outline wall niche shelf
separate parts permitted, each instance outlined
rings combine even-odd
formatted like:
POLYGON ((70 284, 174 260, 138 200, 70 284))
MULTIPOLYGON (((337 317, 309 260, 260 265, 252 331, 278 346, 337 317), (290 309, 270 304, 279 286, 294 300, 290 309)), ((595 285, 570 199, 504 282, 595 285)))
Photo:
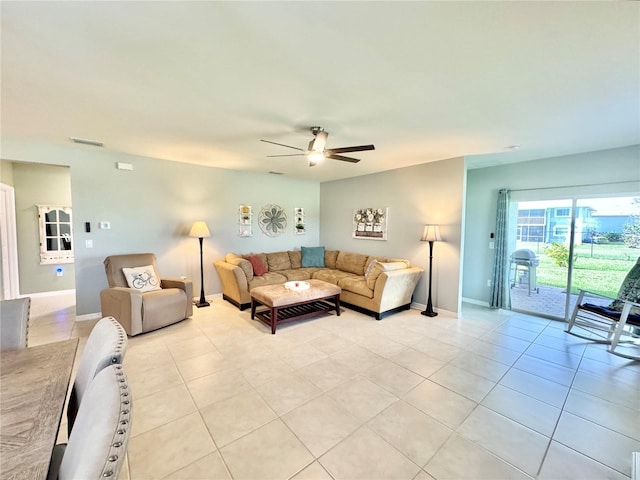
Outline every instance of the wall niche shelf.
POLYGON ((252 237, 252 207, 249 205, 240 205, 238 208, 238 227, 239 225, 238 235, 241 237, 252 237))
POLYGON ((306 228, 305 219, 304 208, 298 207, 294 207, 294 229, 296 234, 300 235, 306 233, 306 228))

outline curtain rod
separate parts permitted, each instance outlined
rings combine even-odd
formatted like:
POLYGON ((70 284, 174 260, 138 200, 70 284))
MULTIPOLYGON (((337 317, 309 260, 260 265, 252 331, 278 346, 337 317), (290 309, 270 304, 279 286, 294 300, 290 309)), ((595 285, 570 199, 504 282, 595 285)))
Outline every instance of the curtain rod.
POLYGON ((612 185, 629 184, 638 183, 638 181, 622 181, 620 182, 603 183, 593 184, 567 185, 562 186, 544 187, 535 188, 519 189, 506 189, 510 192, 533 191, 545 190, 565 188, 588 187, 603 186, 612 185))

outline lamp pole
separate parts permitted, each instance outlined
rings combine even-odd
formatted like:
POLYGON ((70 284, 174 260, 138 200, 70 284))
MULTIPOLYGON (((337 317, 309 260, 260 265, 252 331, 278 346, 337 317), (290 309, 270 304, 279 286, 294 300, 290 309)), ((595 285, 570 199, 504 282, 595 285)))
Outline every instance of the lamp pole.
POLYGON ((426 316, 433 317, 439 315, 433 310, 432 301, 432 273, 433 251, 433 247, 434 241, 429 239, 429 249, 430 253, 429 260, 429 278, 428 299, 426 309, 420 313, 426 316))
POLYGON ((204 292, 204 276, 203 272, 204 268, 203 263, 203 238, 212 236, 205 222, 199 221, 194 223, 189 233, 189 236, 199 238, 200 256, 200 274, 201 286, 200 299, 195 305, 199 308, 211 306, 206 300, 204 292))
POLYGON ((200 271, 201 283, 201 290, 199 302, 195 306, 199 308, 210 306, 210 305, 206 300, 204 292, 203 273, 203 237, 199 237, 200 255, 200 267, 201 273, 200 271))
POLYGON ((433 310, 432 299, 432 276, 433 254, 434 241, 440 241, 441 239, 438 225, 424 225, 423 235, 422 233, 421 241, 428 241, 429 245, 429 277, 428 298, 425 310, 421 312, 421 314, 429 317, 434 317, 439 314, 433 310))

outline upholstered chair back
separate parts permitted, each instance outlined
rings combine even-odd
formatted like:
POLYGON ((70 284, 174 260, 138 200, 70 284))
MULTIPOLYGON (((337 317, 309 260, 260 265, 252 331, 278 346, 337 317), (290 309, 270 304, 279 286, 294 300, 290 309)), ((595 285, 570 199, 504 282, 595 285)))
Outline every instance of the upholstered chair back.
POLYGON ((122 365, 111 365, 101 370, 90 384, 78 413, 75 426, 69 437, 67 446, 57 444, 49 470, 48 479, 66 480, 79 479, 118 479, 126 455, 130 434, 132 401, 125 372, 122 365))
POLYGON ((127 342, 127 334, 121 325, 112 317, 104 317, 93 328, 88 338, 78 365, 77 371, 70 397, 67 411, 68 417, 68 430, 71 434, 74 425, 75 419, 84 397, 86 391, 96 375, 103 369, 110 365, 121 364, 124 358, 127 342))
POLYGON ((109 288, 118 287, 123 287, 127 288, 128 284, 122 269, 152 265, 157 275, 156 256, 151 253, 143 253, 141 254, 132 254, 114 255, 107 257, 104 261, 105 270, 109 288))
POLYGON ((16 299, 0 301, 0 351, 16 349, 26 348, 28 343, 28 333, 30 305, 31 300, 30 297, 26 297, 16 299))

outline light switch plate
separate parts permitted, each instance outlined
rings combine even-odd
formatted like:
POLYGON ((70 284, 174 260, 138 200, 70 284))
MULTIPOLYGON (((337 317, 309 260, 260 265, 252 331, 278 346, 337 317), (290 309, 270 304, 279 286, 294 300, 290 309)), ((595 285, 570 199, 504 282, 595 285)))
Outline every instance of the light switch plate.
POLYGON ((102 229, 110 229, 110 222, 106 221, 101 221, 103 222, 99 222, 99 228, 102 229))

